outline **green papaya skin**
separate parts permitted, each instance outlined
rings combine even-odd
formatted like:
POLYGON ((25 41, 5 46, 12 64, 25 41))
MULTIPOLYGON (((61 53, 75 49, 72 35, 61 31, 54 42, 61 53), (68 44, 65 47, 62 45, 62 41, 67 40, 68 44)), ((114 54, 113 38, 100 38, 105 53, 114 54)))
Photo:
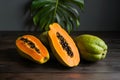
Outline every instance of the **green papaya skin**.
POLYGON ((48 35, 48 31, 44 31, 46 32, 41 33, 39 37, 40 41, 46 46, 49 46, 48 35))
POLYGON ((77 45, 79 50, 81 54, 81 57, 84 57, 82 58, 88 61, 98 61, 104 59, 106 56, 108 47, 107 46, 107 45, 103 40, 96 36, 88 34, 82 34, 84 35, 79 35, 79 36, 75 38, 76 45, 77 45))

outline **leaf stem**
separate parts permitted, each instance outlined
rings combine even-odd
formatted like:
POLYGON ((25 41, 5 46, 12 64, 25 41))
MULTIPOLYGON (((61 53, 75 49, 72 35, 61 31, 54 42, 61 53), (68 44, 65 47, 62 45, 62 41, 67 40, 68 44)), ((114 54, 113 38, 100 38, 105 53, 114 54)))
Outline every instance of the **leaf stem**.
POLYGON ((53 22, 54 21, 56 14, 59 1, 60 0, 56 0, 55 10, 54 13, 53 17, 54 16, 53 22))

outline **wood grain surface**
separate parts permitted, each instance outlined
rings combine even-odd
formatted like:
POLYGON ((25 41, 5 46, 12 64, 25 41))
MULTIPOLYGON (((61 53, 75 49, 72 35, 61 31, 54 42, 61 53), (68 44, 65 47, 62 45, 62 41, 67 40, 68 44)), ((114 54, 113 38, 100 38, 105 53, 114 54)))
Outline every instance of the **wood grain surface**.
POLYGON ((86 33, 95 35, 100 37, 107 43, 108 47, 108 51, 107 55, 105 59, 94 63, 85 61, 82 58, 80 64, 76 67, 72 68, 68 68, 64 66, 63 66, 52 56, 48 62, 42 65, 38 64, 35 63, 29 60, 22 58, 18 53, 16 49, 15 42, 15 41, 17 38, 18 37, 25 34, 32 34, 38 37, 39 36, 39 32, 28 32, 6 31, 1 31, 0 34, 0 80, 62 80, 60 79, 65 80, 120 80, 120 36, 120 32, 107 32, 103 31, 99 32, 95 31, 94 32, 90 31, 89 32, 85 31, 81 32, 74 32, 70 35, 73 37, 77 36, 81 34, 86 34, 86 33))

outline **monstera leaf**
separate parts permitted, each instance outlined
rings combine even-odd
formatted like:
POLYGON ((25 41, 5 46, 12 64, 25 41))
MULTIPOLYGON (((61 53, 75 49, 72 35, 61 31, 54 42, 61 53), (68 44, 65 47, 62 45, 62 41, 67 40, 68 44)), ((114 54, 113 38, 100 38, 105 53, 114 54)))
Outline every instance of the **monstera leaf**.
POLYGON ((42 31, 46 31, 49 30, 49 24, 54 23, 52 22, 56 22, 60 24, 63 28, 69 32, 73 30, 74 27, 79 27, 80 25, 80 18, 79 9, 81 9, 82 11, 84 4, 84 0, 33 0, 32 3, 31 8, 31 12, 33 19, 34 24, 38 30, 42 31))

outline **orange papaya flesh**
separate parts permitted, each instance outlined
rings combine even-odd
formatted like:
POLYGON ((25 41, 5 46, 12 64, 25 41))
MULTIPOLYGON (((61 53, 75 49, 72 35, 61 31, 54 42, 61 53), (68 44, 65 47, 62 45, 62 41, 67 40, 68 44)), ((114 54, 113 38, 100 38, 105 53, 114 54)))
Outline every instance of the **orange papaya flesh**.
POLYGON ((80 57, 78 49, 72 38, 70 36, 58 23, 54 23, 49 26, 50 28, 49 32, 48 30, 49 41, 51 42, 49 42, 54 55, 55 55, 55 56, 58 60, 59 61, 64 65, 69 67, 73 67, 78 65, 80 62, 80 57))
POLYGON ((37 62, 41 64, 47 62, 49 59, 50 58, 49 53, 47 49, 41 42, 41 41, 34 36, 32 35, 24 35, 20 37, 16 40, 16 45, 19 50, 20 54, 21 54, 25 57, 28 56, 27 59, 29 56, 29 60, 31 57, 32 60, 37 62))

